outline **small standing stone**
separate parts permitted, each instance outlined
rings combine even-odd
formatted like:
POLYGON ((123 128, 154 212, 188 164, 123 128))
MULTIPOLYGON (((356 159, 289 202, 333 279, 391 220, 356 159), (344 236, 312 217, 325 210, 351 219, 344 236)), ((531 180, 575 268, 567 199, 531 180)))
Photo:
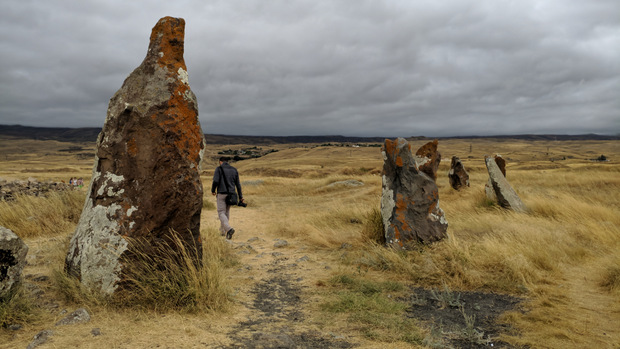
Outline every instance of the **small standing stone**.
POLYGON ((415 161, 417 166, 420 171, 427 174, 431 178, 436 181, 437 177, 437 173, 441 160, 441 155, 438 151, 438 140, 436 140, 427 143, 418 149, 415 155, 415 161))
POLYGON ((505 177, 500 168, 495 160, 488 155, 485 160, 489 175, 489 181, 497 199, 498 204, 505 208, 513 210, 517 212, 524 212, 527 210, 525 206, 505 177))
POLYGON ((464 187, 469 187, 470 185, 469 180, 469 176, 463 165, 461 161, 457 156, 453 156, 451 160, 451 167, 448 174, 449 182, 453 189, 458 190, 464 187))
MULTIPOLYGON (((497 197, 490 179, 490 177, 485 186, 485 193, 488 199, 492 201, 497 201, 497 197)), ((494 160, 500 171, 503 176, 506 177, 506 162, 501 155, 497 154, 494 156, 494 160)))
POLYGON ((439 207, 439 197, 437 185, 431 177, 419 170, 413 157, 409 143, 403 137, 393 141, 386 138, 382 151, 384 160, 381 211, 386 242, 390 246, 398 248, 406 248, 408 243, 417 242, 427 243, 440 240, 446 237, 448 224, 443 211, 439 207))

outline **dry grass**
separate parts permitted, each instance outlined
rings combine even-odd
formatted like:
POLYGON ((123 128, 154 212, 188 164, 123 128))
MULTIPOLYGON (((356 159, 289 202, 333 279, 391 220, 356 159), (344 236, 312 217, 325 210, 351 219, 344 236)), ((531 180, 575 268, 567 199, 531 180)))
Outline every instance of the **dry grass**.
POLYGON ((16 234, 22 238, 42 236, 54 236, 64 232, 68 229, 72 228, 78 222, 84 202, 85 196, 84 191, 73 191, 54 192, 50 192, 47 197, 37 197, 24 195, 20 196, 13 202, 8 202, 0 201, 0 224, 11 230, 16 234))
MULTIPOLYGON (((258 237, 290 239, 294 247, 302 245, 311 259, 331 261, 334 271, 322 271, 324 280, 329 280, 329 292, 307 290, 322 304, 337 306, 364 304, 380 300, 368 298, 356 285, 382 285, 379 280, 397 280, 401 283, 429 287, 448 287, 452 290, 484 290, 524 296, 523 312, 508 313, 502 318, 519 334, 503 336, 503 340, 516 345, 555 348, 586 347, 611 347, 620 341, 620 290, 620 180, 620 142, 533 142, 489 139, 440 141, 439 149, 445 160, 439 170, 440 205, 449 221, 449 239, 414 251, 402 252, 386 249, 376 242, 380 227, 377 217, 381 188, 381 156, 378 148, 289 147, 261 158, 236 163, 243 181, 251 181, 243 190, 250 207, 232 211, 233 220, 258 237), (483 157, 496 152, 507 158, 507 177, 530 210, 524 214, 507 212, 486 199, 483 187, 488 178, 483 157), (450 188, 446 175, 451 155, 459 155, 470 175, 471 187, 457 192, 450 188), (358 187, 332 186, 328 184, 349 179, 359 180, 366 185, 358 187), (357 274, 355 281, 340 282, 332 276, 357 274), (604 153, 613 162, 595 163, 588 160, 604 153)), ((372 339, 379 346, 388 342, 384 334, 393 331, 404 331, 402 327, 366 332, 370 312, 354 310, 335 310, 326 305, 331 322, 324 324, 326 332, 337 326, 372 339), (346 325, 353 320, 357 326, 346 325)), ((20 167, 35 170, 69 167, 84 172, 81 176, 87 179, 90 162, 73 160, 66 164, 35 164, 35 157, 25 156, 25 160, 0 161, 0 177, 20 176, 20 167)), ((69 234, 74 221, 64 218, 57 230, 35 228, 43 223, 37 217, 37 225, 10 228, 27 240, 43 234, 69 234), (38 231, 29 237, 28 231, 38 231)), ((112 316, 104 306, 92 305, 118 322, 135 323, 155 327, 161 320, 150 321, 127 309, 112 316)), ((43 201, 32 201, 45 204, 22 210, 6 221, 21 225, 38 207, 68 205, 43 201)), ((201 336, 225 330, 199 328, 200 320, 192 318, 196 325, 186 325, 201 336)), ((205 203, 205 221, 215 221, 212 203, 205 203)), ((212 160, 202 177, 204 187, 210 185, 212 160)), ((223 246, 215 245, 222 259, 231 260, 223 246)), ((232 271, 224 265, 219 271, 224 278, 230 278, 232 271)), ((134 333, 134 343, 152 343, 134 333)), ((10 211, 4 203, 0 203, 0 217, 10 211)), ((425 142, 417 141, 411 144, 414 150, 425 142)), ((56 172, 38 172, 52 178, 56 172)), ((420 336, 409 339, 418 344, 420 336)))
POLYGON ((150 253, 144 252, 140 247, 140 241, 131 241, 134 245, 131 263, 125 262, 129 267, 128 272, 129 276, 123 283, 123 287, 111 298, 95 294, 84 288, 78 280, 69 276, 60 269, 56 269, 54 275, 58 290, 68 302, 92 306, 107 306, 151 310, 161 312, 180 311, 186 313, 195 313, 227 310, 230 305, 232 291, 225 274, 225 266, 234 264, 235 258, 232 254, 229 246, 221 239, 217 230, 211 227, 201 231, 204 243, 201 263, 196 262, 196 249, 184 244, 179 236, 173 233, 170 242, 155 246, 149 246, 150 253))

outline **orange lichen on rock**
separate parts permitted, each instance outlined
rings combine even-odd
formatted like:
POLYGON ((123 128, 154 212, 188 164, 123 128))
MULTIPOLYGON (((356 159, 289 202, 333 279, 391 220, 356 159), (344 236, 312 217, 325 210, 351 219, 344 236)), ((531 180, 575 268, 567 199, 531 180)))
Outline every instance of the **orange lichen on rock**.
POLYGON ((166 66, 170 71, 175 72, 180 68, 187 71, 184 61, 184 38, 185 22, 183 18, 168 17, 161 18, 152 30, 150 40, 149 51, 154 50, 150 53, 158 56, 157 62, 161 67, 166 66))
POLYGON ((433 179, 419 171, 414 160, 409 143, 404 139, 400 138, 394 141, 386 139, 383 147, 384 155, 383 180, 383 188, 381 202, 381 211, 385 232, 385 240, 388 245, 399 248, 407 248, 410 243, 426 243, 436 241, 446 237, 447 222, 444 217, 444 213, 438 206, 438 189, 433 179))

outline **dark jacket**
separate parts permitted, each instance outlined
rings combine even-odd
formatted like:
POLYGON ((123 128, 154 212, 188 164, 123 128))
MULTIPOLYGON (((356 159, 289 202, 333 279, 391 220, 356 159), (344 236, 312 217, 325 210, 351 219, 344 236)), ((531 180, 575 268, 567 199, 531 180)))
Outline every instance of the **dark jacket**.
POLYGON ((211 190, 212 194, 216 192, 222 194, 227 194, 232 192, 236 189, 240 200, 243 198, 242 193, 239 177, 237 170, 226 162, 225 161, 222 165, 215 170, 211 190), (224 173, 224 180, 226 181, 226 185, 224 184, 222 179, 220 167, 221 167, 224 173))

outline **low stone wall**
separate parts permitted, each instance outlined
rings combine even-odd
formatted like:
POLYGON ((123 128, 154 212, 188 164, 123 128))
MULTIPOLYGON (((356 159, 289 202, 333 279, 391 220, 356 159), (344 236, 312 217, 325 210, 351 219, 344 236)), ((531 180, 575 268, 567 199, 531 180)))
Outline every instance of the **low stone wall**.
POLYGON ((29 178, 26 180, 20 180, 10 181, 0 178, 0 201, 13 201, 18 195, 42 196, 46 196, 49 192, 69 190, 77 187, 72 186, 63 182, 53 182, 55 181, 40 182, 33 178, 29 178))

